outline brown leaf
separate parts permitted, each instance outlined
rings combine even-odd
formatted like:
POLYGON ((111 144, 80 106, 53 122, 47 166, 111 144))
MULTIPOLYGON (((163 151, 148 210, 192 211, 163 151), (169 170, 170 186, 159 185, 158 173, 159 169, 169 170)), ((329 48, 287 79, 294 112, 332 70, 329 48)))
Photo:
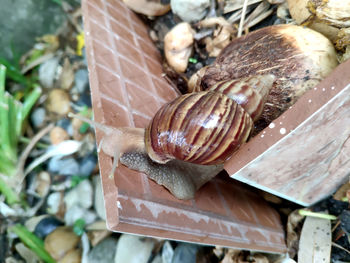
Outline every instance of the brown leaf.
POLYGON ((240 253, 240 250, 229 249, 224 258, 220 263, 238 263, 238 257, 240 253))
POLYGON ((74 71, 72 66, 68 58, 65 58, 62 71, 60 78, 60 80, 61 88, 64 89, 68 90, 72 87, 74 80, 74 71))
POLYGON ((304 218, 303 216, 299 214, 298 210, 294 210, 288 217, 287 228, 287 243, 288 253, 291 258, 294 258, 297 253, 299 244, 299 238, 301 230, 301 223, 304 218))
POLYGON ((350 191, 350 182, 346 182, 348 183, 343 184, 336 192, 333 196, 334 199, 336 200, 343 201, 343 198, 347 197, 347 192, 350 191))

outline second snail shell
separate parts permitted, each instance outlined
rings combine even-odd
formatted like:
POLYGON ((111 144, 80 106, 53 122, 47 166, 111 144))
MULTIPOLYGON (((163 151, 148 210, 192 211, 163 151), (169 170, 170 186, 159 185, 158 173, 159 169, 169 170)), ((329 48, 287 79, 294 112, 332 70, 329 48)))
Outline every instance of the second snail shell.
POLYGON ((153 118, 145 133, 145 140, 146 150, 150 158, 154 161, 160 163, 165 163, 173 159, 176 159, 197 164, 202 164, 209 165, 222 163, 230 157, 249 137, 253 128, 254 121, 260 116, 269 91, 272 86, 275 77, 271 75, 262 75, 260 76, 250 77, 237 80, 226 81, 218 83, 206 91, 192 93, 180 96, 160 109, 153 118))

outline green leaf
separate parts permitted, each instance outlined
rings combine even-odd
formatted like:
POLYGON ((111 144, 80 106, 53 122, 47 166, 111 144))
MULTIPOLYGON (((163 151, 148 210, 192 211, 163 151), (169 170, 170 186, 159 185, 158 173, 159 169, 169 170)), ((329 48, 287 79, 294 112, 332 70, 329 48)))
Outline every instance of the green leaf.
POLYGON ((48 263, 54 263, 56 262, 45 249, 44 246, 44 242, 39 238, 28 230, 25 226, 18 224, 8 229, 11 231, 15 233, 25 245, 33 251, 37 256, 43 260, 48 263))
POLYGON ((22 74, 18 68, 17 68, 11 63, 7 60, 3 58, 0 58, 0 64, 6 66, 7 70, 7 76, 11 79, 26 86, 30 83, 29 82, 26 77, 22 74))
POLYGON ((0 177, 0 191, 5 197, 8 204, 11 205, 19 202, 20 200, 19 196, 17 194, 12 188, 8 186, 6 182, 0 177))
POLYGON ((23 103, 22 116, 22 120, 23 122, 28 115, 30 111, 40 96, 42 92, 41 88, 37 85, 35 85, 34 88, 34 90, 27 95, 23 103))
POLYGON ((84 232, 84 228, 86 224, 84 219, 79 219, 75 221, 73 227, 73 231, 76 235, 81 236, 84 232))

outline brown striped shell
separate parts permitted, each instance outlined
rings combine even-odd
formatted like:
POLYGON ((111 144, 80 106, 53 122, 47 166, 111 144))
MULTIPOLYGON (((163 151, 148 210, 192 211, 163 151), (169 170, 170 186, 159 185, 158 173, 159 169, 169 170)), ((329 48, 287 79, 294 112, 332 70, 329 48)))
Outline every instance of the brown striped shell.
POLYGON ((226 160, 248 139, 253 127, 253 121, 252 116, 255 120, 262 111, 263 105, 274 79, 272 75, 246 78, 236 81, 229 81, 218 83, 209 90, 183 95, 162 107, 153 118, 145 133, 145 142, 147 153, 152 160, 159 163, 165 163, 173 159, 176 159, 192 163, 209 165, 222 163, 226 160))
POLYGON ((226 96, 226 95, 214 92, 199 92, 181 96, 160 109, 154 117, 146 132, 145 138, 146 148, 151 159, 160 163, 165 163, 172 159, 177 159, 198 164, 216 164, 224 162, 240 145, 246 141, 253 126, 253 121, 243 108, 226 96))
POLYGON ((268 74, 266 75, 261 75, 226 81, 222 81, 217 83, 207 90, 223 93, 239 104, 246 110, 255 122, 260 116, 262 112, 269 92, 275 79, 274 75, 268 74))

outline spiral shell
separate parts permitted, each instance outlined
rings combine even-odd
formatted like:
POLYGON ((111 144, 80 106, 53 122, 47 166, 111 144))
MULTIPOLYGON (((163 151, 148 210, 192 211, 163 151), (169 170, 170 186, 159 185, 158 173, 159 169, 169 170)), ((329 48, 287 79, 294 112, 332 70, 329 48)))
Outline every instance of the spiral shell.
POLYGON ((217 164, 222 163, 230 157, 235 150, 248 139, 253 126, 253 120, 243 108, 227 96, 221 93, 210 91, 194 93, 184 95, 165 105, 157 112, 146 131, 145 138, 146 149, 151 159, 160 163, 165 163, 172 159, 176 159, 197 164, 217 164))
POLYGON ((274 75, 270 74, 265 75, 260 75, 254 76, 238 79, 226 81, 222 81, 217 83, 208 89, 208 90, 222 93, 226 95, 244 108, 244 109, 252 118, 255 122, 261 115, 268 95, 275 79, 274 75))

